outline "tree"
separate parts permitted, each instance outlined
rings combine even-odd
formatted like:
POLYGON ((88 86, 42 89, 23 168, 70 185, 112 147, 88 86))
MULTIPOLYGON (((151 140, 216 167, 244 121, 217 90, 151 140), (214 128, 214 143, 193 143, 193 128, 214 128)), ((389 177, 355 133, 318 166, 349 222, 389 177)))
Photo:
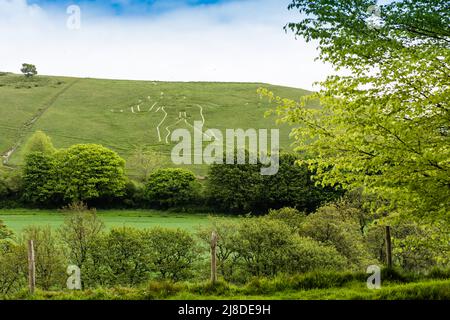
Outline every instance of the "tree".
POLYGON ((69 260, 81 269, 82 269, 88 257, 90 248, 98 238, 104 228, 104 224, 97 216, 95 211, 90 211, 86 209, 74 209, 67 211, 67 216, 63 224, 59 230, 60 237, 69 250, 69 260))
POLYGON ((169 168, 165 169, 159 169, 151 173, 145 186, 145 197, 150 203, 166 207, 185 205, 198 200, 200 185, 195 176, 192 172, 184 169, 176 168, 169 168))
POLYGON ((347 189, 364 186, 366 193, 377 195, 385 200, 385 206, 379 208, 385 212, 435 217, 450 212, 450 125, 450 79, 450 5, 447 1, 429 0, 408 0, 394 1, 381 8, 381 22, 375 27, 367 21, 370 16, 368 8, 374 2, 350 0, 336 1, 321 0, 317 1, 293 0, 289 8, 298 10, 305 17, 298 23, 290 23, 286 27, 307 40, 319 42, 320 60, 330 63, 335 67, 348 69, 353 74, 345 76, 331 76, 323 83, 320 92, 299 102, 274 96, 265 89, 261 92, 278 102, 277 112, 282 121, 299 124, 292 132, 297 141, 297 151, 307 152, 311 157, 305 161, 315 173, 316 178, 324 185, 340 184, 347 189), (307 100, 319 98, 323 109, 312 110, 305 107, 307 100))
POLYGON ((122 196, 126 183, 126 178, 124 173, 125 161, 116 153, 100 145, 92 144, 77 144, 60 153, 58 161, 58 174, 59 180, 57 188, 67 202, 95 200, 93 199, 122 196))
POLYGON ((167 159, 160 153, 149 151, 145 151, 141 148, 137 148, 132 155, 128 159, 126 164, 128 169, 132 175, 136 176, 137 180, 141 182, 146 182, 149 177, 150 173, 157 169, 163 168, 167 163, 167 159))
POLYGON ((21 244, 25 251, 28 240, 33 240, 34 242, 36 269, 36 285, 44 290, 48 290, 53 287, 61 288, 64 287, 66 278, 66 268, 67 266, 61 245, 55 233, 50 226, 29 226, 23 230, 21 244))
POLYGON ((208 183, 208 196, 212 204, 223 210, 238 211, 266 212, 269 208, 275 209, 290 206, 306 212, 312 212, 324 203, 335 199, 342 193, 331 187, 316 186, 311 178, 313 174, 305 164, 298 165, 299 155, 284 153, 279 156, 279 169, 277 174, 266 176, 260 174, 261 164, 214 164, 210 167, 208 183))
POLYGON ((37 70, 35 65, 31 64, 23 63, 22 65, 21 72, 26 76, 24 77, 30 78, 37 74, 37 70))
MULTIPOLYGON (((247 211, 251 211, 257 209, 260 202, 263 186, 262 181, 262 177, 260 173, 260 164, 227 164, 224 160, 224 164, 212 164, 209 169, 207 185, 207 194, 210 204, 218 209, 238 212, 247 211)), ((226 155, 223 156, 225 160, 226 155)))
POLYGON ((137 229, 126 227, 112 229, 109 233, 105 235, 101 241, 103 242, 103 264, 106 268, 108 277, 107 281, 114 285, 133 286, 137 285, 148 279, 151 271, 151 265, 146 247, 149 243, 144 240, 142 231, 137 229))
POLYGON ((45 154, 41 152, 33 152, 25 155, 25 163, 23 169, 23 192, 22 196, 25 201, 32 204, 42 205, 46 205, 59 202, 58 201, 55 194, 58 183, 56 172, 58 164, 54 156, 45 154))
POLYGON ((295 154, 283 153, 280 157, 279 171, 276 175, 262 176, 262 201, 264 205, 264 209, 286 207, 290 206, 309 213, 313 212, 323 204, 336 199, 342 195, 342 191, 332 186, 316 186, 312 178, 314 174, 305 163, 297 163, 302 158, 295 154))
POLYGON ((56 151, 55 147, 54 147, 50 137, 46 135, 43 131, 38 130, 31 136, 27 142, 24 147, 24 154, 28 154, 34 152, 41 152, 41 153, 50 155, 55 153, 56 151))

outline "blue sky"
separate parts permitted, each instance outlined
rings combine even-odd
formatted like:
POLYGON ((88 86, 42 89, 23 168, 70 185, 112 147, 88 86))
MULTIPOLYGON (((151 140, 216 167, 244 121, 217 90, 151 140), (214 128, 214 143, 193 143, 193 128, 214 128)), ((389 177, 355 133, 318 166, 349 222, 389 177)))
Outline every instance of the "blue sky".
POLYGON ((316 45, 295 38, 292 33, 284 33, 283 26, 300 18, 298 13, 286 10, 290 0, 149 0, 145 1, 129 0, 100 1, 76 0, 67 1, 45 0, 0 0, 0 43, 7 43, 0 51, 0 71, 19 72, 21 63, 34 63, 41 74, 118 79, 181 81, 261 82, 309 89, 313 89, 313 83, 324 79, 332 71, 331 67, 314 60, 317 56, 316 45), (80 5, 80 28, 74 30, 69 28, 67 23, 71 16, 67 12, 67 5, 80 5))
POLYGON ((111 1, 101 0, 82 0, 78 1, 58 0, 31 0, 27 2, 31 4, 36 4, 44 8, 53 8, 64 7, 73 4, 78 4, 81 8, 86 7, 96 8, 99 14, 114 15, 118 16, 155 15, 182 8, 197 7, 218 5, 233 2, 243 2, 247 0, 115 0, 111 1))

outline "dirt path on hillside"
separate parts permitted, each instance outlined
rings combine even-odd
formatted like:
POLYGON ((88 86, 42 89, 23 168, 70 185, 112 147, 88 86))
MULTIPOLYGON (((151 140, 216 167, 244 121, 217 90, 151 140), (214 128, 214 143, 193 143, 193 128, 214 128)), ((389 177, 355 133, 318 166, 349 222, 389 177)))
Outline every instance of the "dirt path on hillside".
POLYGON ((25 122, 19 130, 16 141, 12 147, 2 155, 3 159, 3 165, 7 166, 12 155, 19 147, 21 145, 26 134, 33 126, 51 106, 55 103, 57 99, 69 89, 76 83, 81 79, 78 79, 73 81, 67 85, 53 96, 45 103, 37 109, 37 111, 29 120, 25 122))

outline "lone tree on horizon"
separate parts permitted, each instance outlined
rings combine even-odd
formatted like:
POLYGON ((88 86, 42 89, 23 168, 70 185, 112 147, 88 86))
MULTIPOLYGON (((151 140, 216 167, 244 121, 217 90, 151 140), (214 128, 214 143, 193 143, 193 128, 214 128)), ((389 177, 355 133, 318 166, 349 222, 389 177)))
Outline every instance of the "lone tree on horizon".
POLYGON ((29 78, 37 74, 37 70, 35 65, 31 64, 23 63, 22 66, 21 71, 25 76, 25 77, 29 78))

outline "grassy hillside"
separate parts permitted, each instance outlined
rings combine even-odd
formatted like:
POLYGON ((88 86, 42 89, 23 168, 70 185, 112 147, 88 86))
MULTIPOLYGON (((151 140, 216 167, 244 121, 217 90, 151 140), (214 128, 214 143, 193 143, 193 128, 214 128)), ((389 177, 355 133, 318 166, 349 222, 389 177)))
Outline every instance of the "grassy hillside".
MULTIPOLYGON (((257 95, 256 90, 261 86, 270 88, 277 94, 296 99, 308 93, 304 90, 256 83, 211 83, 193 82, 189 83, 87 79, 39 76, 31 80, 26 79, 20 75, 0 73, 0 155, 9 156, 9 165, 20 165, 22 160, 21 146, 31 134, 37 130, 43 130, 51 137, 56 147, 63 148, 78 143, 99 143, 116 151, 126 159, 139 146, 149 150, 154 150, 170 156, 171 144, 166 141, 170 132, 177 128, 187 128, 192 131, 193 120, 204 121, 204 128, 231 129, 244 128, 281 128, 280 135, 282 148, 289 149, 289 126, 276 126, 274 118, 265 118, 264 113, 270 106, 269 102, 257 95)), ((190 167, 198 173, 205 173, 205 167, 190 167)))

